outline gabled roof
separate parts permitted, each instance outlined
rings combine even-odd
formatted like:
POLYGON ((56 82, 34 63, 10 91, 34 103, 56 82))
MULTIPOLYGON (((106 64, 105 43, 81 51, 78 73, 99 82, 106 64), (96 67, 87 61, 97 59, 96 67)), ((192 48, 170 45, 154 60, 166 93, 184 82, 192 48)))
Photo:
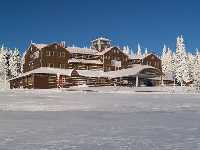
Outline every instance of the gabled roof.
POLYGON ((33 43, 30 45, 32 45, 39 49, 40 50, 45 47, 49 45, 47 44, 37 44, 33 43))

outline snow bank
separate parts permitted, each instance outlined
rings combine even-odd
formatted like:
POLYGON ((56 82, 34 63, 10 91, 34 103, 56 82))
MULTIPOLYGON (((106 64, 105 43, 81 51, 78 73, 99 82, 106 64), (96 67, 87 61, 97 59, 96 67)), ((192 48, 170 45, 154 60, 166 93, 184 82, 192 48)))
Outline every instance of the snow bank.
POLYGON ((150 111, 148 112, 157 111, 165 111, 169 112, 174 111, 188 110, 199 111, 200 109, 200 95, 191 93, 190 94, 176 93, 171 94, 167 92, 162 91, 150 92, 152 91, 144 92, 144 90, 149 90, 146 88, 141 88, 141 91, 138 92, 139 88, 134 89, 128 88, 121 88, 117 87, 113 89, 109 87, 89 88, 82 88, 81 87, 74 89, 70 89, 71 91, 53 89, 51 90, 16 90, 0 91, 0 110, 5 111, 70 111, 74 110, 81 111, 112 111, 127 112, 150 111))

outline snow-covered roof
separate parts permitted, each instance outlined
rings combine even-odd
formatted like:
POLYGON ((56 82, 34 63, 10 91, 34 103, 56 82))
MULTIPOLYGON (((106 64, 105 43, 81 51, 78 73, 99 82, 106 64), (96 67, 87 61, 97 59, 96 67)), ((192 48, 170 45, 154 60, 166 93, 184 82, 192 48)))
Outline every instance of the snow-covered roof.
POLYGON ((90 64, 104 64, 99 60, 90 60, 82 59, 78 59, 72 58, 71 60, 70 58, 68 62, 71 63, 77 63, 90 64))
POLYGON ((132 54, 131 59, 143 59, 149 56, 149 55, 153 55, 159 58, 158 56, 152 53, 148 53, 148 54, 139 55, 135 54, 137 55, 133 55, 132 54))
POLYGON ((102 51, 97 53, 97 55, 103 55, 111 50, 113 47, 109 47, 111 48, 106 48, 106 49, 102 51))
MULTIPOLYGON (((170 74, 164 74, 163 76, 163 80, 166 81, 174 81, 173 75, 169 73, 170 74)), ((151 78, 149 79, 156 80, 161 80, 161 77, 153 77, 155 78, 151 78)))
MULTIPOLYGON (((141 71, 143 71, 145 69, 157 69, 153 67, 145 65, 141 65, 137 64, 138 65, 133 65, 132 68, 122 69, 123 70, 113 71, 105 72, 102 70, 76 70, 77 72, 80 76, 91 77, 106 77, 111 78, 126 77, 139 75, 141 71)), ((10 79, 11 80, 26 76, 32 74, 40 73, 45 74, 57 74, 62 75, 71 76, 72 72, 75 69, 61 69, 57 68, 41 67, 25 73, 19 75, 18 77, 10 79)))
POLYGON ((67 47, 66 49, 71 53, 75 53, 84 54, 88 54, 95 55, 98 51, 94 49, 87 48, 73 47, 67 47))
POLYGON ((71 74, 74 69, 65 69, 53 68, 45 67, 41 67, 36 69, 35 69, 25 73, 20 74, 18 77, 10 79, 11 80, 22 77, 32 74, 40 73, 45 74, 58 74, 62 75, 71 76, 71 74))
POLYGON ((145 69, 157 69, 151 66, 136 64, 132 66, 131 68, 123 69, 117 71, 113 71, 105 72, 107 76, 111 78, 124 77, 135 76, 139 74, 139 73, 145 69))
POLYGON ((107 76, 103 70, 76 70, 80 76, 91 77, 107 77, 107 76))
POLYGON ((116 48, 123 53, 128 56, 127 54, 123 52, 120 48, 116 47, 108 47, 110 48, 106 48, 106 49, 102 51, 97 53, 97 55, 104 55, 105 54, 114 48, 116 48))
POLYGON ((142 55, 131 55, 131 59, 143 59, 145 57, 142 55))
POLYGON ((126 77, 139 75, 141 71, 143 71, 145 69, 154 69, 158 70, 156 68, 149 66, 145 65, 141 65, 137 64, 135 66, 134 64, 132 68, 129 68, 116 71, 113 71, 105 72, 102 70, 75 70, 77 71, 79 75, 87 77, 104 77, 111 78, 126 77))
POLYGON ((94 42, 100 40, 111 42, 109 41, 112 41, 107 38, 103 37, 100 37, 96 39, 91 41, 92 42, 94 42))
POLYGON ((49 45, 47 44, 39 44, 33 43, 31 44, 40 50, 45 47, 49 45))

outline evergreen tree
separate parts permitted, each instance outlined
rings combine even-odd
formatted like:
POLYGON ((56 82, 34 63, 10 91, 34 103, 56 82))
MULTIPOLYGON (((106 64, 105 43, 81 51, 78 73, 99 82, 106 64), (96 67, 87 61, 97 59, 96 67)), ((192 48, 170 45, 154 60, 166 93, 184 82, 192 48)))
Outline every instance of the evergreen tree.
POLYGON ((167 51, 166 45, 164 45, 161 58, 163 59, 164 58, 167 51))
POLYGON ((174 78, 174 60, 172 50, 170 48, 166 48, 166 47, 165 45, 163 49, 162 60, 162 71, 166 77, 171 79, 174 78))
POLYGON ((166 73, 168 63, 167 65, 167 63, 166 50, 167 52, 166 47, 164 44, 162 55, 161 57, 162 63, 162 72, 165 73, 166 73))
POLYGON ((128 55, 130 55, 130 50, 129 46, 124 46, 123 48, 123 52, 128 55))
POLYGON ((23 67, 24 69, 25 58, 26 52, 24 52, 21 59, 21 64, 20 62, 21 66, 20 69, 22 70, 19 72, 23 73, 24 72, 23 67))
POLYGON ((145 52, 145 57, 148 53, 148 49, 146 47, 145 52))
POLYGON ((186 83, 190 81, 189 70, 188 64, 188 60, 185 48, 184 40, 182 36, 177 38, 176 51, 176 79, 178 83, 182 86, 184 82, 186 83))
POLYGON ((176 53, 172 52, 172 62, 171 66, 173 78, 175 79, 176 73, 176 53))
POLYGON ((8 67, 9 63, 8 62, 8 53, 6 47, 5 49, 3 45, 0 50, 0 80, 3 80, 8 79, 9 68, 8 67))
POLYGON ((10 56, 9 63, 9 67, 11 75, 11 77, 15 77, 19 75, 21 71, 21 60, 19 50, 15 48, 11 55, 10 56))
POLYGON ((138 43, 137 56, 140 57, 142 56, 142 52, 140 44, 138 43))
POLYGON ((200 83, 200 56, 198 53, 195 58, 194 68, 193 75, 193 81, 194 85, 198 88, 199 91, 200 83))
POLYGON ((193 74, 194 76, 195 66, 195 56, 193 54, 189 53, 188 54, 188 64, 189 70, 189 74, 191 81, 195 78, 194 77, 193 74))

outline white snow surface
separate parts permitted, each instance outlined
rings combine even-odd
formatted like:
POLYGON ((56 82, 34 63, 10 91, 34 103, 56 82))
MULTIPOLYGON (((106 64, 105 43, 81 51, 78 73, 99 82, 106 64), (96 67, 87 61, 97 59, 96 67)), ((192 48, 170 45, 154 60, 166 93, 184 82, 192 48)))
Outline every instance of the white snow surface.
POLYGON ((57 89, 47 90, 0 90, 0 149, 5 150, 67 150, 158 150, 170 150, 174 149, 187 150, 200 150, 200 95, 194 92, 189 88, 178 88, 174 89, 165 87, 161 88, 131 88, 109 87, 90 88, 84 87, 80 88, 74 88, 58 90, 57 89))

